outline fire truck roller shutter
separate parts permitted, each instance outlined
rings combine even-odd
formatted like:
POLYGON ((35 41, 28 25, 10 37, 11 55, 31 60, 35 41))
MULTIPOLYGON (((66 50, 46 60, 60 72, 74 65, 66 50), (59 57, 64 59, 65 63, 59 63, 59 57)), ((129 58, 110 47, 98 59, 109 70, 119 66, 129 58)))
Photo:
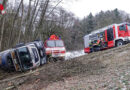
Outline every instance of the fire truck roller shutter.
POLYGON ((107 31, 107 37, 108 41, 110 41, 114 40, 113 28, 109 28, 107 31))

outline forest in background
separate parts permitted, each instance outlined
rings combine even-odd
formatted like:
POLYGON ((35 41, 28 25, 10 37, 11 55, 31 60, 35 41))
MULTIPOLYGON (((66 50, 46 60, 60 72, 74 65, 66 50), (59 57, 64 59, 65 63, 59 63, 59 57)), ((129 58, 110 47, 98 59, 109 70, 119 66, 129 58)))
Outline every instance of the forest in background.
POLYGON ((10 48, 14 47, 16 44, 21 43, 31 42, 31 41, 39 39, 45 41, 50 35, 55 34, 59 36, 64 40, 67 50, 72 50, 83 49, 84 46, 83 41, 83 36, 89 33, 94 30, 98 29, 111 24, 115 23, 130 22, 130 15, 127 13, 123 11, 117 9, 105 11, 101 11, 95 15, 91 13, 87 16, 82 19, 77 18, 72 12, 67 11, 62 7, 58 5, 64 0, 29 0, 29 4, 24 4, 23 0, 15 0, 14 4, 9 3, 8 0, 3 0, 3 4, 5 8, 6 12, 6 14, 2 15, 0 15, 0 51, 10 48))

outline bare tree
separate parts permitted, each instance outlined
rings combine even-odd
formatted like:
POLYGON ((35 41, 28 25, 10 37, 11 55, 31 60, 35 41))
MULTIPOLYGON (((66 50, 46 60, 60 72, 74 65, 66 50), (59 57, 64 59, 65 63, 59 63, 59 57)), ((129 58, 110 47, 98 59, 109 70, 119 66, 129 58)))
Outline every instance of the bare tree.
MULTIPOLYGON (((1 20, 2 24, 1 30, 0 41, 0 51, 2 48, 2 43, 4 30, 5 18, 5 16, 2 16, 1 20)), ((7 0, 3 0, 3 3, 2 3, 4 7, 5 9, 6 7, 6 3, 9 1, 7 0)))
POLYGON ((15 15, 12 23, 12 27, 10 32, 8 44, 8 47, 12 46, 11 43, 12 43, 14 38, 12 38, 14 31, 15 25, 19 12, 20 8, 23 3, 23 0, 21 0, 18 8, 15 15))
POLYGON ((20 23, 21 26, 20 27, 18 38, 18 41, 16 42, 20 43, 20 41, 22 30, 23 18, 24 10, 24 6, 22 1, 22 10, 20 23))
POLYGON ((5 21, 5 17, 3 17, 2 20, 2 25, 1 29, 0 42, 0 50, 2 50, 2 43, 4 30, 5 21))

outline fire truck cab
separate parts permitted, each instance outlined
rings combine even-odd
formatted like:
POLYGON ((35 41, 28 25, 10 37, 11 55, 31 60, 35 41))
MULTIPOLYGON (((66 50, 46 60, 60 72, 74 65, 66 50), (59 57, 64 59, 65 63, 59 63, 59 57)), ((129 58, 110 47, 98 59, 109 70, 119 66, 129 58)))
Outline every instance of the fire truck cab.
POLYGON ((45 45, 44 43, 45 47, 47 58, 51 58, 50 57, 54 59, 57 59, 64 60, 66 52, 66 51, 63 40, 62 40, 58 37, 55 35, 51 35, 49 39, 45 41, 45 45))
POLYGON ((117 46, 117 47, 130 42, 130 23, 128 23, 124 22, 126 23, 117 24, 113 24, 106 27, 102 28, 98 30, 96 30, 85 36, 84 37, 84 47, 85 45, 84 51, 85 53, 89 53, 95 51, 103 50, 104 49, 111 48, 117 46), (98 44, 96 43, 99 42, 98 44))

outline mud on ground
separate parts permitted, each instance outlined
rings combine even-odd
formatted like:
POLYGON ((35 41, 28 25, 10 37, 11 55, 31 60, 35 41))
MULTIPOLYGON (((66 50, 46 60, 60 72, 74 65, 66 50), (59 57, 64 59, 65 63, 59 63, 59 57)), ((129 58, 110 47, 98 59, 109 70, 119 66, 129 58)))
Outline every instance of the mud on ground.
POLYGON ((6 80, 2 78, 2 80, 0 80, 0 90, 6 89, 11 90, 11 89, 14 90, 96 90, 94 89, 101 90, 118 90, 122 89, 129 90, 130 88, 130 44, 128 44, 128 45, 103 51, 92 53, 88 55, 82 56, 77 58, 62 62, 59 62, 47 64, 42 67, 41 67, 34 71, 30 71, 30 74, 25 75, 18 77, 12 79, 11 76, 16 76, 14 75, 10 75, 6 77, 6 80))

